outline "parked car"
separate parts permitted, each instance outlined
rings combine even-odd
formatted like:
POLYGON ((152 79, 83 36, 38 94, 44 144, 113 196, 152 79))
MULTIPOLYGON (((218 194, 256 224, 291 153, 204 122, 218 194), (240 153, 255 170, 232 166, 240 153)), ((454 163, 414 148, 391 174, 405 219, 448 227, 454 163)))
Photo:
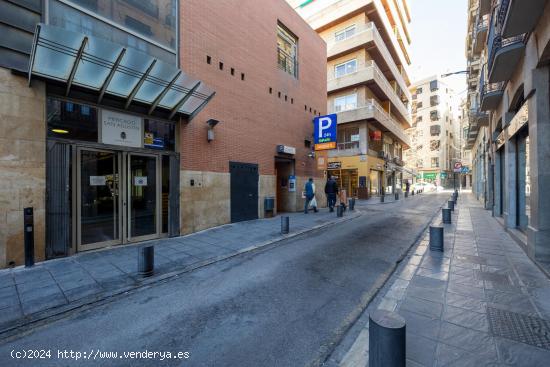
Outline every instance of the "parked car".
POLYGON ((426 182, 422 183, 415 183, 413 186, 413 187, 415 191, 422 190, 423 188, 424 192, 435 191, 437 189, 435 185, 431 183, 427 183, 426 182))

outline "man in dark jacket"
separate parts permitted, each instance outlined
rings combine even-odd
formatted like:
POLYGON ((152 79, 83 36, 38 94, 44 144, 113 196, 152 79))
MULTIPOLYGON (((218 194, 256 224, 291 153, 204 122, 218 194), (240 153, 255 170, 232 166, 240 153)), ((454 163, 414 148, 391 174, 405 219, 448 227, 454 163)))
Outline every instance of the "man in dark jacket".
POLYGON ((333 212, 336 201, 337 195, 339 191, 338 184, 334 178, 333 176, 330 176, 325 186, 325 193, 327 196, 328 205, 330 209, 330 212, 333 212))

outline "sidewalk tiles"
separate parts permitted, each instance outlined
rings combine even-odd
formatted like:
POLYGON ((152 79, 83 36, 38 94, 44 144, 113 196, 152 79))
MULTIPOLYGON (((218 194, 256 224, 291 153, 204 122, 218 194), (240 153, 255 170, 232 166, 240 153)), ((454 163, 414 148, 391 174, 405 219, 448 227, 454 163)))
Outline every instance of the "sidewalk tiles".
MULTIPOLYGON (((411 252, 368 308, 363 316, 353 344, 337 365, 344 366, 368 366, 368 313, 376 309, 383 309, 397 312, 406 319, 407 341, 407 366, 548 366, 550 359, 550 281, 511 238, 488 212, 481 207, 470 194, 462 194, 453 216, 453 224, 445 226, 445 253, 428 250, 428 234, 411 252)), ((336 357, 332 357, 329 365, 334 365, 336 357)))

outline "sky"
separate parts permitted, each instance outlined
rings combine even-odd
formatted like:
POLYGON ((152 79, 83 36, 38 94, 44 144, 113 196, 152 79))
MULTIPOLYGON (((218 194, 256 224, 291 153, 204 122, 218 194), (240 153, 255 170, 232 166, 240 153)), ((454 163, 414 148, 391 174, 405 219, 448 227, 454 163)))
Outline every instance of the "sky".
MULTIPOLYGON (((437 74, 466 70, 465 42, 467 23, 467 0, 408 0, 411 11, 411 21, 410 28, 412 41, 411 46, 411 82, 437 74)), ((466 97, 466 78, 464 74, 446 77, 444 80, 456 93, 460 93, 460 97, 466 97)))

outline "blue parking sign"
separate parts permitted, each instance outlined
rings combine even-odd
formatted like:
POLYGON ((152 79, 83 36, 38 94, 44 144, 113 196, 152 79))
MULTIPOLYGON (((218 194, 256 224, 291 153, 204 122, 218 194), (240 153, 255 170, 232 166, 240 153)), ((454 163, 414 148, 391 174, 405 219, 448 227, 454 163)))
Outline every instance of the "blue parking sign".
POLYGON ((316 117, 314 120, 314 138, 315 150, 320 150, 335 149, 337 140, 337 114, 331 114, 329 115, 316 117))

